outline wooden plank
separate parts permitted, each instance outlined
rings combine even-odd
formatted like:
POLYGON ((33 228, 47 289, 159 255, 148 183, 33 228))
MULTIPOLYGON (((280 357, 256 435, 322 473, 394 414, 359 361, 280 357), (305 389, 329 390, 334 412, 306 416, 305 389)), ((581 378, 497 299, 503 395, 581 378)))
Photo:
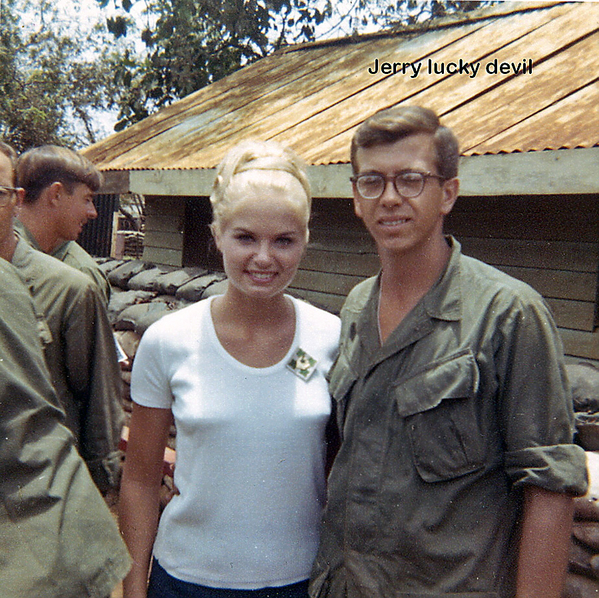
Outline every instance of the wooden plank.
POLYGON ((150 215, 151 216, 146 216, 145 227, 144 227, 146 235, 154 232, 158 232, 181 233, 183 230, 183 219, 178 217, 150 215))
POLYGON ((125 171, 111 171, 103 173, 103 183, 98 193, 103 194, 124 194, 130 192, 129 172, 125 171))
POLYGON ((545 240, 596 243, 599 238, 599 202, 596 194, 582 196, 562 196, 516 197, 508 196, 481 198, 477 197, 460 197, 452 211, 446 219, 445 230, 456 235, 458 239, 462 236, 471 237, 476 230, 476 237, 489 238, 545 240))
POLYGON ((162 196, 197 197, 208 196, 211 192, 216 172, 216 168, 206 169, 197 169, 191 170, 133 170, 129 172, 131 191, 145 195, 162 196))
POLYGON ((376 275, 380 268, 380 264, 378 256, 374 255, 354 254, 346 252, 321 251, 311 247, 309 248, 300 265, 300 269, 329 273, 333 275, 341 274, 365 277, 376 275))
POLYGON ((300 298, 318 307, 334 314, 338 315, 344 302, 345 297, 338 295, 332 295, 322 292, 299 289, 292 286, 289 289, 290 294, 300 298))
POLYGON ((527 283, 545 297, 550 298, 567 299, 594 302, 596 298, 597 280, 595 273, 582 273, 554 270, 541 270, 530 268, 523 268, 508 266, 500 266, 499 269, 512 276, 527 283))
POLYGON ((353 287, 359 282, 364 279, 364 277, 339 274, 332 275, 327 273, 313 272, 306 270, 299 270, 293 281, 294 288, 309 290, 319 291, 337 295, 346 296, 353 287))
POLYGON ((564 346, 564 351, 566 355, 574 357, 599 360, 599 330, 592 333, 572 330, 568 330, 560 329, 560 333, 564 346))
MULTIPOLYGON (((315 210, 312 214, 310 222, 310 230, 315 235, 322 235, 322 231, 326 233, 334 229, 339 229, 345 232, 358 233, 372 248, 374 245, 371 239, 369 242, 370 237, 365 227, 360 219, 353 213, 353 207, 350 212, 346 204, 342 203, 335 212, 326 212, 315 210)), ((342 199, 338 202, 345 202, 342 199)))
POLYGON ((590 332, 593 332, 595 328, 594 324, 595 318, 595 304, 591 302, 573 301, 547 298, 547 302, 551 309, 556 322, 559 327, 590 332))
POLYGON ((180 267, 182 266, 182 255, 181 251, 169 249, 150 247, 144 247, 143 260, 149 262, 161 265, 168 265, 180 267))
POLYGON ((185 206, 185 198, 176 196, 162 195, 164 196, 145 196, 146 206, 146 216, 165 215, 183 217, 185 206))
POLYGON ((524 239, 492 239, 460 236, 459 240, 464 254, 474 257, 492 265, 502 265, 569 270, 583 272, 597 272, 599 268, 599 243, 583 243, 555 241, 540 241, 524 239))
POLYGON ((144 236, 144 246, 151 247, 155 247, 171 249, 182 251, 183 247, 183 234, 179 232, 155 231, 147 231, 144 236))
MULTIPOLYGON (((599 147, 494 155, 463 156, 460 161, 460 194, 465 196, 545 195, 561 193, 569 195, 599 193, 599 147)), ((185 171, 177 170, 147 170, 130 172, 130 191, 144 195, 169 195, 201 197, 210 195, 215 169, 194 169, 185 171)), ((352 191, 350 182, 351 168, 349 164, 308 165, 308 173, 314 198, 337 202, 340 198, 352 200, 352 191)))
MULTIPOLYGON (((460 165, 460 196, 545 195, 599 194, 599 147, 582 147, 574 149, 563 149, 494 155, 461 156, 460 165)), ((579 126, 579 121, 573 121, 573 126, 579 126)), ((515 145, 505 145, 503 147, 519 147, 515 145)), ((571 138, 563 136, 562 140, 571 138)), ((585 110, 590 111, 587 104, 585 110)))
POLYGON ((311 228, 308 249, 324 251, 343 252, 351 254, 356 254, 368 256, 377 256, 376 247, 372 238, 367 232, 355 231, 334 227, 327 229, 319 229, 311 228))

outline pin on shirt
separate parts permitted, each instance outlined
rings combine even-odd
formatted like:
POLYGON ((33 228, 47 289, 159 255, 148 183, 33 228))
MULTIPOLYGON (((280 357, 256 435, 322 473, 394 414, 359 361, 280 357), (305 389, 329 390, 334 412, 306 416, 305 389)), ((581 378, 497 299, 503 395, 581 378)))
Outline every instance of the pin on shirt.
POLYGON ((286 365, 289 370, 301 379, 307 382, 310 378, 316 369, 317 360, 309 355, 303 349, 298 348, 286 365))

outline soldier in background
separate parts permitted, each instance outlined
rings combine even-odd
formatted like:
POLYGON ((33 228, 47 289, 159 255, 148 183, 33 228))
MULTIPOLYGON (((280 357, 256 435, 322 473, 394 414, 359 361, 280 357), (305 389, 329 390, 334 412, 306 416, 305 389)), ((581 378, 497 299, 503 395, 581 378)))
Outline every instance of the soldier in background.
MULTIPOLYGON (((118 448, 124 417, 121 392, 121 380, 113 335, 100 290, 88 276, 52 257, 30 247, 23 238, 18 238, 13 231, 13 218, 18 197, 23 195, 23 189, 17 189, 13 192, 6 191, 1 219, 3 225, 0 248, 0 256, 14 265, 32 294, 38 317, 38 325, 42 333, 44 355, 59 402, 66 415, 66 425, 74 434, 77 446, 101 492, 105 494, 112 490, 116 496, 120 477, 122 455, 118 448)), ((16 153, 9 145, 0 142, 0 183, 6 190, 14 187, 16 153)))
POLYGON ((88 221, 97 217, 94 201, 94 195, 102 185, 102 175, 89 160, 68 148, 49 145, 28 150, 20 156, 17 165, 17 184, 25 190, 20 209, 16 229, 23 238, 36 249, 48 254, 85 273, 93 279, 101 290, 107 306, 110 296, 110 286, 104 274, 93 259, 76 241, 88 221))
MULTIPOLYGON (((64 415, 58 404, 44 361, 32 300, 16 269, 4 259, 0 259, 0 459, 0 585, 2 597, 11 598, 79 598, 107 596, 128 571, 130 559, 112 516, 93 483, 83 461, 77 452, 72 434, 63 424, 64 415)), ((15 188, 2 184, 0 188, 0 247, 12 231, 5 209, 15 188)))

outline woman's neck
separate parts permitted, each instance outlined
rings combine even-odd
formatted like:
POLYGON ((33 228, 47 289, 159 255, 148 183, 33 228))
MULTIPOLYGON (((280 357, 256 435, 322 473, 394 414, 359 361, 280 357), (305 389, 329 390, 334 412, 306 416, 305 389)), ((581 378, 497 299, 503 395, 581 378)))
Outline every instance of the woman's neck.
POLYGON ((293 302, 282 294, 270 299, 253 299, 228 290, 225 294, 214 299, 211 306, 211 315, 217 337, 222 347, 236 360, 248 366, 258 368, 270 367, 280 362, 288 352, 293 342, 296 327, 295 310, 293 302))

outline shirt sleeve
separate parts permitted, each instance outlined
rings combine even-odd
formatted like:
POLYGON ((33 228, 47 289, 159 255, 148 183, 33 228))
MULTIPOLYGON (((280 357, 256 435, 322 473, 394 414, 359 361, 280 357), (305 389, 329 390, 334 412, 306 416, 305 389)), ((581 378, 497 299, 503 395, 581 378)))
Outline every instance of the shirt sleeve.
POLYGON ((131 396, 133 401, 142 406, 158 408, 171 408, 173 400, 169 376, 163 360, 163 346, 164 340, 161 328, 162 321, 160 321, 146 329, 136 353, 132 370, 131 389, 131 396))
POLYGON ((583 449, 573 443, 574 422, 573 407, 563 357, 561 341, 549 309, 541 299, 524 301, 519 297, 512 305, 505 318, 500 324, 496 343, 500 397, 499 404, 503 435, 506 447, 505 460, 506 471, 515 486, 536 485, 547 490, 582 495, 587 490, 586 460, 583 449))
POLYGON ((119 486, 122 455, 118 448, 124 417, 120 369, 117 359, 114 338, 99 289, 89 282, 71 305, 72 309, 67 316, 62 340, 65 345, 65 364, 70 385, 80 409, 80 441, 79 448, 98 487, 103 491, 119 486))

